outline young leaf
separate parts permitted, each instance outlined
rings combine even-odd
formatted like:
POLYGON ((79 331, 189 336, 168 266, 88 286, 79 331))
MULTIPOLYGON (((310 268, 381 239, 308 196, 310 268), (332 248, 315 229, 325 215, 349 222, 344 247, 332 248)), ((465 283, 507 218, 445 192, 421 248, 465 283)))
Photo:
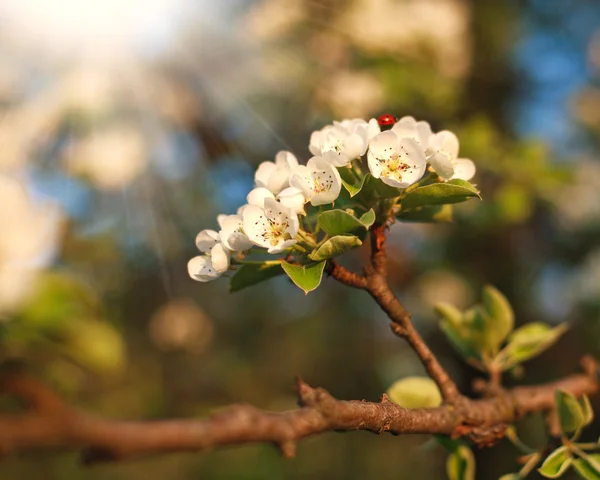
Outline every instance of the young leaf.
POLYGON ((402 200, 401 204, 403 209, 411 209, 422 206, 429 205, 450 204, 463 202, 472 197, 481 198, 476 188, 468 182, 456 179, 445 183, 437 183, 420 187, 408 192, 402 200))
POLYGON ((351 249, 358 247, 362 244, 361 240, 357 237, 353 235, 339 235, 331 238, 324 243, 319 247, 309 254, 309 258, 315 261, 325 260, 342 254, 351 249))
POLYGON ((436 312, 442 317, 440 320, 440 327, 456 350, 465 358, 480 358, 480 350, 477 343, 478 339, 473 336, 473 332, 469 325, 466 323, 462 313, 452 305, 447 303, 438 303, 435 307, 436 312))
POLYGON ((490 321, 486 327, 488 341, 496 352, 513 329, 514 325, 514 314, 510 304, 501 292, 491 285, 486 285, 483 290, 483 304, 488 314, 490 321))
POLYGON ((231 292, 235 292, 247 287, 257 284, 284 273, 281 264, 246 264, 241 266, 232 277, 229 286, 231 292))
POLYGON ((578 399, 579 404, 581 408, 583 415, 583 426, 587 426, 593 421, 594 417, 594 413, 588 396, 584 394, 583 396, 578 399))
POLYGON ((362 177, 359 181, 356 177, 350 168, 346 167, 339 167, 338 171, 342 180, 343 185, 350 195, 352 197, 356 196, 362 189, 365 183, 366 177, 362 177))
POLYGON ((439 390, 435 382, 431 379, 427 377, 406 377, 397 381, 388 388, 387 394, 391 401, 405 408, 431 408, 439 406, 442 402, 442 398, 439 390))
POLYGON ((497 480, 520 480, 521 478, 521 476, 517 473, 508 473, 510 474, 505 474, 498 478, 500 479, 497 480))
POLYGON ((472 452, 466 445, 461 445, 452 453, 448 457, 446 465, 447 473, 449 480, 475 480, 475 460, 472 452))
POLYGON ((423 206, 407 210, 401 210, 396 216, 396 218, 402 221, 419 222, 424 222, 428 223, 437 222, 453 222, 453 209, 452 205, 431 205, 429 206, 423 206))
POLYGON ((541 475, 547 478, 558 478, 564 474, 573 462, 573 460, 567 448, 564 446, 558 448, 547 457, 542 465, 538 470, 541 475))
POLYGON ((367 230, 375 222, 375 214, 372 209, 359 218, 358 218, 343 210, 335 209, 322 212, 317 218, 319 226, 330 236, 340 235, 358 230, 367 230))
POLYGON ((584 413, 576 397, 570 393, 559 390, 555 391, 555 402, 557 407, 557 411, 560 421, 562 431, 566 433, 575 431, 583 426, 586 419, 585 418, 584 413))
POLYGON ((538 355, 555 343, 568 328, 564 323, 553 328, 544 323, 534 322, 525 325, 515 330, 508 340, 508 344, 498 355, 497 362, 505 370, 534 357, 538 355))
POLYGON ((294 265, 287 262, 283 261, 281 265, 284 271, 293 282, 296 285, 300 288, 307 294, 317 288, 321 282, 324 269, 326 262, 322 261, 318 263, 314 263, 306 265, 294 265))
POLYGON ((600 454, 587 454, 582 456, 574 461, 574 467, 580 477, 586 480, 600 480, 600 454))

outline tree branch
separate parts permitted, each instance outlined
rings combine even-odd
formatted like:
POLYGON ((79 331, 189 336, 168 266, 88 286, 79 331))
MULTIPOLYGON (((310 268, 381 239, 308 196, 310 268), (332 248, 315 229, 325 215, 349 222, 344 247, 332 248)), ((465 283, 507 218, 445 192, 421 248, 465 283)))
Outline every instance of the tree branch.
POLYGON ((451 403, 459 399, 460 394, 456 385, 429 348, 415 328, 411 320, 411 315, 393 293, 387 279, 387 256, 385 251, 386 229, 385 225, 376 225, 371 231, 371 265, 366 270, 367 290, 379 305, 386 313, 392 322, 391 329, 397 335, 405 339, 417 354, 429 375, 437 384, 445 402, 451 403))
POLYGON ((431 409, 405 409, 389 401, 384 394, 381 403, 337 400, 323 389, 313 388, 298 379, 297 386, 300 409, 279 413, 265 412, 248 405, 234 405, 203 420, 177 420, 138 422, 109 420, 88 414, 67 404, 41 383, 22 372, 9 373, 0 378, 0 392, 26 400, 30 407, 25 413, 0 415, 0 453, 8 453, 35 448, 75 448, 83 450, 83 458, 86 463, 121 460, 143 456, 174 452, 206 450, 226 446, 265 442, 277 445, 286 457, 294 457, 297 440, 324 432, 362 430, 378 433, 389 432, 395 435, 417 433, 459 436, 469 434, 476 442, 483 432, 495 431, 528 413, 553 410, 555 390, 560 388, 577 396, 594 393, 598 388, 594 363, 594 370, 570 376, 556 382, 538 386, 520 387, 506 391, 494 398, 467 401, 453 406, 447 405, 431 409))

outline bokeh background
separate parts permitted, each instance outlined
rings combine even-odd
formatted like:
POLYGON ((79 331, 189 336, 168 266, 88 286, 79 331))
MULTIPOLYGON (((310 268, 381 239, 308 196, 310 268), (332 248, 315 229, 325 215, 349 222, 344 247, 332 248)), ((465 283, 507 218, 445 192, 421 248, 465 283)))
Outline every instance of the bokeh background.
MULTIPOLYGON (((413 353, 389 332, 384 316, 367 297, 328 281, 308 297, 281 278, 232 295, 225 280, 200 285, 187 277, 186 261, 195 255, 194 238, 199 229, 216 227, 216 214, 234 212, 252 186, 254 166, 284 148, 307 160, 309 133, 335 118, 375 116, 385 112, 427 119, 435 129, 449 128, 458 132, 463 155, 475 160, 484 201, 458 206, 454 225, 395 225, 390 240, 391 278, 397 292, 413 312, 419 328, 466 393, 476 372, 459 361, 437 329, 432 304, 447 300, 463 308, 477 301, 482 284, 493 283, 511 299, 519 321, 569 322, 573 327, 558 346, 526 365, 522 378, 507 378, 507 383, 539 382, 575 371, 582 353, 600 354, 600 4, 597 0, 228 0, 110 0, 83 2, 75 0, 1 0, 0 15, 0 359, 20 359, 77 406, 111 417, 127 419, 201 416, 223 405, 242 401, 275 411, 294 407, 293 379, 296 374, 342 398, 376 400, 396 378, 423 372, 413 353)), ((271 446, 252 446, 201 454, 180 454, 88 469, 79 465, 76 452, 23 454, 0 460, 1 479, 300 479, 444 479, 445 453, 422 436, 397 437, 358 433, 324 435, 301 442, 296 460, 284 460, 271 446)), ((478 478, 490 479, 517 469, 515 448, 503 441, 497 448, 477 452, 478 478)), ((535 445, 543 444, 543 420, 533 417, 521 425, 524 439, 535 445)), ((600 426, 597 422, 584 436, 597 439, 600 426)))

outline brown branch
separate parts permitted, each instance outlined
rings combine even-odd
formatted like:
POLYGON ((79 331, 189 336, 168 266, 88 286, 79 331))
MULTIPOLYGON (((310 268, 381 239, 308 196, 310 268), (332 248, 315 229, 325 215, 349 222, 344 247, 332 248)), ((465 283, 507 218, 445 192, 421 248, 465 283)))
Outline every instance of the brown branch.
POLYGON ((0 415, 0 452, 7 453, 38 448, 75 448, 83 450, 84 460, 88 463, 112 460, 121 460, 169 452, 198 451, 227 446, 264 442, 276 444, 287 458, 294 456, 297 441, 308 436, 330 431, 366 430, 376 433, 390 432, 395 435, 417 433, 459 436, 468 434, 476 440, 488 432, 504 432, 504 426, 528 413, 551 410, 554 405, 554 391, 559 388, 577 396, 594 393, 597 389, 596 374, 590 372, 570 376, 556 382, 538 386, 520 387, 502 392, 500 396, 430 409, 405 409, 389 401, 385 395, 380 403, 337 400, 324 390, 313 388, 299 380, 297 386, 300 409, 279 413, 264 412, 248 405, 236 405, 202 420, 177 420, 138 422, 109 420, 88 414, 65 403, 44 385, 22 372, 16 372, 4 376, 0 381, 0 392, 25 399, 30 409, 24 413, 0 415))
POLYGON ((385 225, 376 225, 371 231, 371 267, 366 269, 367 290, 379 305, 386 313, 392 322, 391 329, 397 335, 405 339, 417 354, 429 375, 439 387, 445 402, 450 403, 456 401, 460 396, 458 389, 453 381, 434 355, 415 328, 411 320, 411 315, 393 293, 387 279, 387 256, 385 251, 386 229, 385 225))
POLYGON ((328 267, 328 271, 329 275, 344 285, 360 289, 366 289, 367 285, 367 281, 364 276, 350 271, 333 260, 330 260, 328 267))

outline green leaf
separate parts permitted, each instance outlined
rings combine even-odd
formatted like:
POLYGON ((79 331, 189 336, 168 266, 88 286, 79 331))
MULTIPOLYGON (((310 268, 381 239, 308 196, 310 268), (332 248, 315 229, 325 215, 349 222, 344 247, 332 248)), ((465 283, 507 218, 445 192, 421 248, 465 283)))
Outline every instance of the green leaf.
POLYGON ((364 185, 366 176, 361 179, 357 179, 353 172, 351 168, 345 167, 339 167, 338 171, 342 180, 343 185, 350 195, 352 197, 356 196, 362 189, 364 185))
POLYGON ((560 421, 562 431, 566 433, 576 431, 584 425, 585 419, 584 413, 576 397, 570 393, 559 390, 556 390, 555 395, 555 402, 557 407, 557 411, 560 421))
POLYGON ((510 304, 501 292, 491 285, 486 285, 483 290, 483 304, 488 314, 490 320, 487 326, 486 331, 489 344, 492 348, 496 352, 501 345, 513 329, 514 325, 514 314, 510 304))
POLYGON ((425 222, 429 223, 436 222, 453 222, 453 209, 452 205, 430 205, 428 206, 422 206, 407 210, 401 210, 396 216, 397 219, 408 222, 425 222))
POLYGON ((538 470, 541 475, 547 478, 558 478, 566 472, 573 462, 573 460, 567 448, 564 446, 555 450, 547 457, 542 465, 538 470))
POLYGON ((471 328, 469 324, 466 323, 462 313, 452 305, 447 303, 438 303, 435 307, 436 312, 442 317, 440 320, 440 327, 456 350, 465 358, 480 358, 480 349, 478 344, 479 338, 471 328))
POLYGON ((350 195, 350 197, 354 197, 360 193, 362 198, 372 200, 398 197, 402 192, 398 189, 385 184, 380 180, 374 178, 369 172, 359 180, 348 167, 341 167, 337 169, 342 179, 342 183, 344 187, 350 195))
POLYGON ((600 480, 600 454, 587 454, 582 456, 574 461, 574 467, 579 476, 584 479, 589 480, 600 480))
POLYGON ((584 420, 582 426, 587 426, 593 421, 594 417, 594 413, 588 396, 584 394, 583 396, 578 399, 578 401, 582 411, 584 420))
POLYGON ((481 198, 476 188, 468 182, 456 179, 445 183, 438 183, 416 188, 405 195, 401 202, 402 208, 407 210, 422 206, 430 205, 449 204, 464 202, 472 197, 481 198))
POLYGON ((314 263, 306 265, 296 265, 283 261, 281 265, 283 269, 293 283, 303 290, 307 294, 315 289, 320 285, 326 261, 322 261, 318 263, 314 263))
POLYGON ((414 376, 410 377, 406 377, 393 383, 386 392, 391 401, 405 408, 433 408, 439 406, 442 402, 441 394, 435 382, 431 379, 427 377, 419 377, 414 376))
POLYGON ((552 328, 546 324, 538 322, 534 322, 525 325, 514 331, 508 340, 508 344, 498 355, 497 362, 505 370, 530 359, 538 355, 555 343, 567 329, 567 325, 562 324, 552 328))
POLYGON ((359 218, 358 218, 344 210, 335 209, 322 212, 317 218, 319 226, 330 236, 340 235, 358 230, 367 230, 375 222, 375 214, 372 209, 359 218))
POLYGON ((449 480, 475 480, 475 460, 472 452, 466 445, 461 445, 452 453, 448 457, 446 465, 447 473, 449 480))
POLYGON ((241 266, 234 274, 231 278, 229 287, 231 292, 235 292, 267 280, 284 273, 281 264, 246 264, 241 266))
POLYGON ((351 249, 361 246, 362 244, 361 240, 357 237, 353 235, 339 235, 331 238, 324 243, 319 247, 309 254, 309 258, 314 261, 319 261, 328 259, 342 254, 351 249))
POLYGON ((497 480, 520 480, 521 478, 521 476, 517 473, 510 473, 508 474, 503 475, 497 480))

